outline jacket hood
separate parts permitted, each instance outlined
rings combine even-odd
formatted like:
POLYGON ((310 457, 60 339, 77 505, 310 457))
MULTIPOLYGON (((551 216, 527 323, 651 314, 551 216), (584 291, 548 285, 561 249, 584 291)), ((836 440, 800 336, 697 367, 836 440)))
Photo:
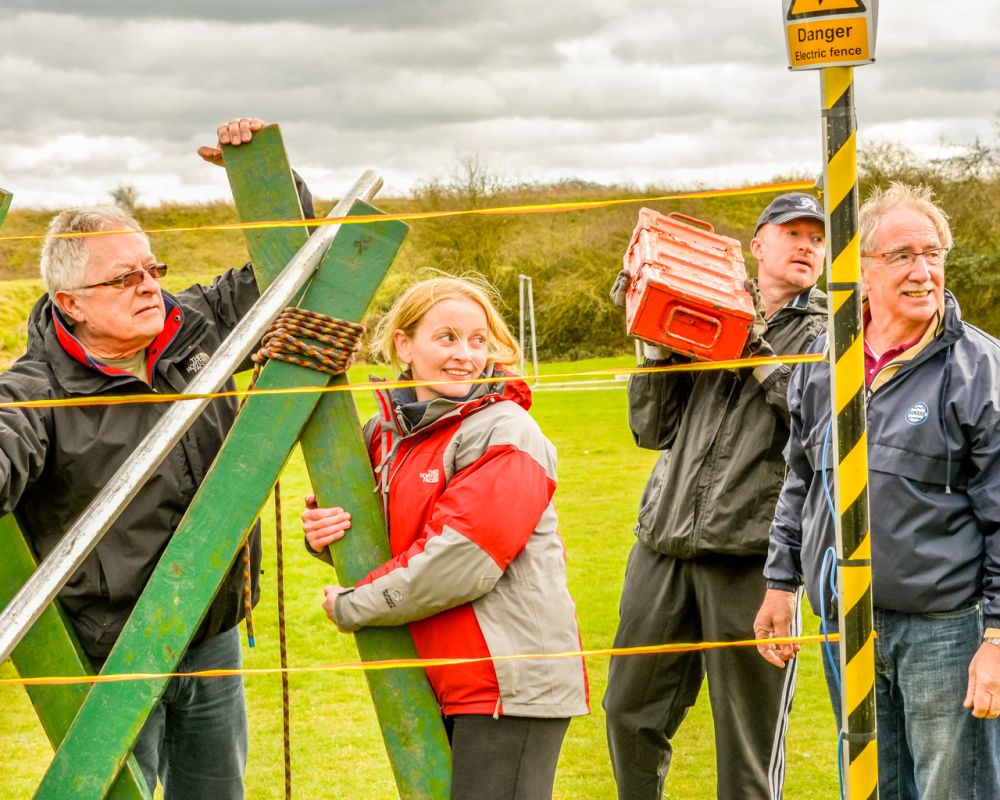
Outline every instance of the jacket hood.
POLYGON ((29 314, 27 329, 27 338, 26 355, 35 360, 45 352, 45 336, 47 329, 51 327, 54 304, 49 295, 45 293, 37 300, 29 314))
POLYGON ((951 292, 947 288, 944 292, 944 332, 948 339, 948 344, 952 343, 965 334, 961 316, 961 310, 957 300, 951 292))
POLYGON ((805 309, 807 313, 825 315, 828 313, 828 297, 826 293, 815 286, 807 290, 805 309))
MULTIPOLYGON (((394 389, 374 390, 383 424, 388 424, 401 436, 422 430, 446 418, 464 417, 499 399, 513 401, 526 410, 530 409, 532 400, 531 390, 522 379, 497 368, 492 364, 487 366, 482 378, 498 378, 496 382, 474 384, 466 397, 455 400, 441 397, 426 401, 417 401, 414 387, 401 387, 394 389)), ((397 380, 413 380, 408 371, 401 374, 397 380)))

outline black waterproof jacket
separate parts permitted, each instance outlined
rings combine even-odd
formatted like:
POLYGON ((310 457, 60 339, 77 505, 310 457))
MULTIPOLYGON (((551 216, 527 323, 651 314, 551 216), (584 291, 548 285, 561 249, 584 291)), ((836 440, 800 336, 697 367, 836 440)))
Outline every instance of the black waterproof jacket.
MULTIPOLYGON (((638 446, 662 451, 644 490, 635 531, 638 539, 655 551, 678 558, 691 558, 710 553, 742 556, 767 554, 768 532, 786 468, 782 452, 789 434, 786 393, 792 367, 782 365, 759 383, 750 369, 633 375, 628 386, 629 422, 638 446)), ((826 328, 826 296, 816 288, 804 292, 770 318, 764 337, 778 355, 803 353, 826 328)), ((647 361, 648 365, 686 362, 687 358, 674 355, 667 361, 647 361)))
MULTIPOLYGON (((167 403, 0 410, 0 512, 14 511, 40 559, 48 553, 168 408, 167 403)), ((0 397, 2 401, 132 394, 181 392, 260 295, 250 265, 219 276, 211 286, 193 286, 175 297, 163 292, 167 315, 163 333, 148 348, 150 387, 133 376, 88 358, 47 296, 40 299, 30 314, 27 351, 0 379, 0 397)), ((159 558, 205 476, 236 416, 236 400, 219 398, 208 405, 58 595, 86 651, 94 659, 107 657, 159 558)), ((235 626, 244 616, 242 559, 237 558, 196 634, 195 643, 235 626)), ((260 535, 257 529, 251 536, 254 603, 259 593, 260 535)))

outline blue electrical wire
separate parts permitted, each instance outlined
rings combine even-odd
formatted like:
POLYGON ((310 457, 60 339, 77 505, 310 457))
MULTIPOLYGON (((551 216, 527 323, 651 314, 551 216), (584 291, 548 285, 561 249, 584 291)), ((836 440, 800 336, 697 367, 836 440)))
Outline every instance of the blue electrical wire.
POLYGON ((838 771, 841 800, 845 799, 844 786, 843 761, 843 752, 844 732, 842 728, 838 735, 838 744, 837 748, 838 752, 838 771))
MULTIPOLYGON (((835 547, 828 547, 824 553, 819 580, 819 593, 821 624, 821 631, 824 637, 823 649, 835 681, 839 697, 842 693, 839 665, 834 658, 832 645, 830 641, 825 604, 824 577, 829 566, 829 580, 830 596, 839 603, 839 595, 836 584, 836 563, 837 555, 835 547)), ((833 422, 831 418, 823 443, 821 461, 821 473, 825 498, 831 518, 835 520, 836 512, 827 477, 827 466, 828 452, 832 437, 833 422)), ((844 800, 843 749, 843 726, 838 735, 837 757, 839 782, 841 800, 844 800)))
POLYGON ((830 546, 825 552, 821 568, 820 583, 821 588, 820 595, 821 631, 824 637, 824 650, 837 686, 838 694, 842 691, 839 673, 839 666, 834 658, 832 645, 830 641, 826 613, 824 594, 822 587, 823 579, 828 568, 830 569, 829 578, 830 582, 831 598, 839 599, 836 589, 836 550, 830 546))

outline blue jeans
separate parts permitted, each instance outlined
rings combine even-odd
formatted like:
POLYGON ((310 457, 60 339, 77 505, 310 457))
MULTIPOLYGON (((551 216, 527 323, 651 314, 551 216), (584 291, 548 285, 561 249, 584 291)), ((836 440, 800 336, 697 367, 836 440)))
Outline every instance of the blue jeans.
MULTIPOLYGON (((877 634, 875 653, 879 788, 880 800, 986 800, 1000 797, 1000 721, 974 718, 962 704, 967 691, 969 665, 980 645, 983 628, 979 604, 947 612, 924 614, 906 614, 875 608, 874 623, 877 634)), ((824 665, 838 723, 842 712, 825 653, 824 665)), ((840 664, 835 645, 834 659, 840 664)))
MULTIPOLYGON (((133 751, 152 794, 158 776, 163 785, 165 800, 243 800, 243 778, 248 748, 248 730, 243 680, 241 676, 211 678, 171 678, 161 700, 153 710, 135 744, 133 751)), ((239 669, 242 663, 238 628, 232 628, 189 649, 176 668, 177 672, 193 672, 211 669, 239 669)))

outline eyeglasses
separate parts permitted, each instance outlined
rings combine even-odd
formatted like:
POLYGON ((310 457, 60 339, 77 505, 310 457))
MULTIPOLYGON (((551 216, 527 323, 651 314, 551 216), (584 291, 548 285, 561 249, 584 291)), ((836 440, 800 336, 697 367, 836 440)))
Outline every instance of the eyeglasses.
POLYGON ((88 289, 107 286, 124 290, 137 286, 143 282, 147 273, 155 280, 159 281, 167 273, 168 267, 166 263, 156 263, 125 273, 114 279, 81 287, 79 289, 88 289))
POLYGON ((920 252, 908 252, 904 251, 880 253, 862 253, 862 257, 878 258, 884 261, 886 265, 893 268, 902 267, 911 267, 919 256, 923 256, 929 266, 938 267, 944 264, 949 248, 942 247, 920 252))

